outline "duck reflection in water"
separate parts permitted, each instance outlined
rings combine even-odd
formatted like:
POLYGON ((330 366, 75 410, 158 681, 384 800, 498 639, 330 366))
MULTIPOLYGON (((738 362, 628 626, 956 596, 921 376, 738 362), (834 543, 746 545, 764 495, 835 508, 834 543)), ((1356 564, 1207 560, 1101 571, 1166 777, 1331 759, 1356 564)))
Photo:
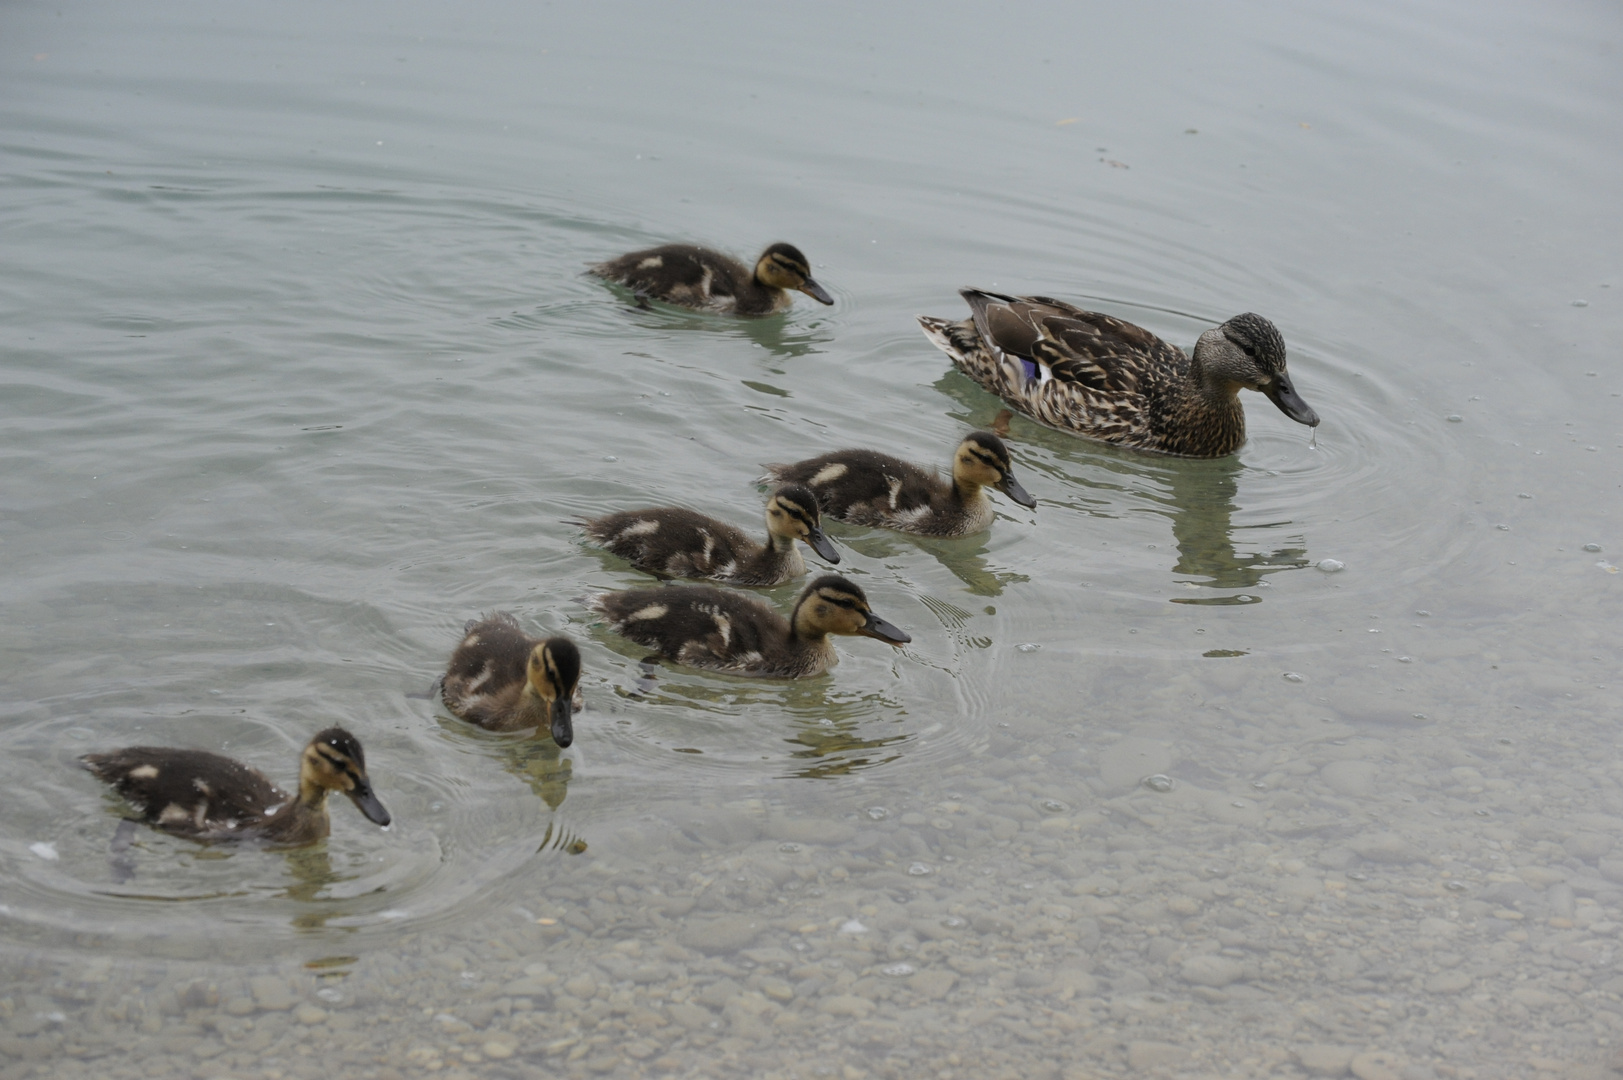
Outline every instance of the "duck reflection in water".
MULTIPOLYGON (((1169 493, 1158 500, 1165 505, 1179 555, 1173 572, 1206 579, 1187 584, 1212 589, 1253 589, 1271 573, 1308 566, 1306 546, 1282 546, 1271 549, 1237 550, 1232 515, 1237 511, 1238 478, 1245 467, 1233 456, 1214 460, 1179 459, 1168 462, 1169 493)), ((1255 597, 1224 596, 1207 598, 1179 597, 1173 602, 1201 604, 1235 604, 1255 602, 1255 597)), ((1289 521, 1259 523, 1242 529, 1273 530, 1291 525, 1289 521)))

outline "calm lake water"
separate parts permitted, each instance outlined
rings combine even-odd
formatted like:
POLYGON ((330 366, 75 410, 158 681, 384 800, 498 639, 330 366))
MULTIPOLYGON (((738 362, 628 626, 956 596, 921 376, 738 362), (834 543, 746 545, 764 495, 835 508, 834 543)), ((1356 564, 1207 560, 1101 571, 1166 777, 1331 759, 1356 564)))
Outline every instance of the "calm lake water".
POLYGON ((1606 1075, 1623 1034, 1623 741, 1619 733, 1623 341, 1623 13, 1609 4, 797 5, 19 4, 0 11, 0 313, 0 788, 0 1077, 1018 1077, 1347 1075, 1364 1080, 1606 1075), (758 465, 860 445, 935 464, 1000 408, 922 338, 914 314, 962 315, 960 285, 1063 297, 1140 323, 1179 345, 1242 310, 1279 324, 1298 391, 1325 418, 1315 437, 1248 393, 1249 442, 1236 457, 1203 463, 1119 451, 1015 421, 1009 442, 1035 512, 1001 499, 989 534, 944 542, 834 525, 847 572, 913 645, 845 639, 832 675, 791 685, 667 669, 640 694, 639 650, 605 632, 580 599, 648 580, 582 542, 565 518, 674 501, 759 529, 758 465), (131 881, 117 881, 107 850, 122 807, 73 763, 82 752, 144 742, 219 749, 291 782, 302 742, 333 722, 356 733, 394 826, 379 831, 339 800, 329 841, 300 853, 208 848, 143 830, 131 881), (470 617, 497 608, 582 644, 586 702, 573 747, 471 730, 422 697, 470 617), (800 245, 837 301, 754 322, 632 307, 582 268, 622 251, 681 239, 752 255, 775 239, 800 245))

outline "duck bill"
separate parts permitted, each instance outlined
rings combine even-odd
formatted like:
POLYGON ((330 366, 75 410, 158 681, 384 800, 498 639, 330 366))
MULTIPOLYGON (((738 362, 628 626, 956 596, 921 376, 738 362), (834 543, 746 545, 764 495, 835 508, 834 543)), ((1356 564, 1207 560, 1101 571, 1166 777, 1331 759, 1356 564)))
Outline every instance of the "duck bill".
POLYGON ((1005 474, 995 488, 1006 495, 1019 505, 1029 509, 1035 509, 1037 505, 1037 500, 1027 492, 1012 474, 1005 474))
POLYGON ((834 299, 821 285, 811 278, 806 278, 803 283, 799 286, 799 290, 821 303, 825 305, 831 305, 835 303, 834 299))
POLYGON ((555 743, 561 748, 568 748, 573 742, 572 714, 573 710, 571 696, 561 695, 552 702, 550 712, 550 733, 555 743))
POLYGON ((1288 376, 1281 372, 1263 391, 1287 417, 1299 423, 1309 426, 1317 426, 1320 422, 1319 416, 1296 392, 1288 376))
POLYGON ((898 646, 911 642, 911 637, 899 628, 870 612, 867 612, 865 625, 857 632, 861 635, 874 638, 898 646))
POLYGON ((832 564, 838 564, 841 558, 840 553, 833 543, 819 527, 811 530, 805 538, 806 542, 816 553, 820 558, 832 564))
POLYGON ((392 817, 373 792, 368 782, 364 779, 357 782, 356 786, 346 793, 362 814, 370 821, 380 826, 389 826, 392 817))

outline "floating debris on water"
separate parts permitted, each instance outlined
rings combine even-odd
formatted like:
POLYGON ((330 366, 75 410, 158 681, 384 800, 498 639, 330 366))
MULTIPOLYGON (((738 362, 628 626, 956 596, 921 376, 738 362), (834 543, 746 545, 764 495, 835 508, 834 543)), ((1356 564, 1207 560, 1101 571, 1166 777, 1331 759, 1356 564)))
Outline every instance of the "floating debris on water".
POLYGON ((29 845, 29 850, 37 856, 48 861, 56 861, 60 859, 54 842, 37 842, 29 845))
POLYGON ((1333 573, 1338 572, 1344 569, 1345 565, 1342 561, 1330 558, 1326 558, 1319 561, 1316 565, 1317 569, 1325 573, 1333 573))
POLYGON ((1459 414, 1449 414, 1446 418, 1447 421, 1451 423, 1458 423, 1462 421, 1463 417, 1459 414))
POLYGON ((856 919, 852 918, 842 923, 839 929, 841 933, 852 934, 858 934, 865 933, 869 930, 863 923, 856 919))
POLYGON ((893 978, 901 978, 914 974, 917 970, 912 964, 904 962, 897 962, 882 966, 879 970, 882 975, 893 978))
POLYGON ((1282 672, 1282 678, 1287 681, 1295 683, 1301 683, 1305 681, 1305 676, 1299 673, 1291 671, 1282 672))
POLYGON ((1587 552, 1596 553, 1600 552, 1603 549, 1599 543, 1585 543, 1583 550, 1587 552))
POLYGON ((866 813, 870 819, 877 821, 887 819, 890 813, 887 808, 876 806, 867 809, 866 813))
POLYGON ((1023 652, 1033 652, 1041 649, 1041 644, 1026 642, 1028 643, 1021 643, 1016 646, 1017 650, 1023 652))
POLYGON ((921 862, 914 862, 908 868, 908 874, 912 876, 926 876, 933 873, 933 868, 926 864, 921 862))
POLYGON ((1171 778, 1163 774, 1156 774, 1145 777, 1141 782, 1142 786, 1161 793, 1170 792, 1175 785, 1171 778))
POLYGON ((1048 813, 1057 814, 1068 812, 1071 807, 1066 802, 1056 799, 1050 798, 1042 800, 1039 804, 1040 808, 1048 813))

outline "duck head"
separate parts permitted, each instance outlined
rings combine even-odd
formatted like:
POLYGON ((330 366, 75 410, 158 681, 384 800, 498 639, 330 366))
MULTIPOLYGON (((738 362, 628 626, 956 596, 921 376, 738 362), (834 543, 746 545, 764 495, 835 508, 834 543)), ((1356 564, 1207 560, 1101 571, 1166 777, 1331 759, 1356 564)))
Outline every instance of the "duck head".
POLYGON ((1317 414, 1296 392, 1286 368, 1286 351, 1282 336, 1271 321, 1255 313, 1243 313, 1202 334, 1196 344, 1194 357, 1208 385, 1242 386, 1266 394, 1288 418, 1309 426, 1317 426, 1320 420, 1317 414))
POLYGON ((528 659, 526 672, 529 689, 547 705, 551 737, 560 748, 567 748, 573 741, 572 717, 579 705, 580 654, 574 643, 565 637, 553 637, 545 640, 535 646, 528 659))
POLYGON ((1037 502, 1014 477, 1012 470, 1012 459, 1004 442, 996 435, 990 432, 976 431, 965 437, 955 452, 953 467, 953 480, 961 489, 972 486, 988 486, 1000 491, 1018 504, 1029 509, 1036 507, 1037 502))
POLYGON ((373 792, 366 770, 364 752, 358 740, 341 727, 332 727, 318 733, 306 746, 301 756, 300 775, 301 800, 324 800, 328 792, 337 791, 347 796, 367 819, 380 826, 390 825, 391 816, 373 792))
POLYGON ((796 604, 791 620, 797 637, 812 638, 830 634, 867 636, 897 646, 911 642, 911 636, 873 613, 862 590, 841 575, 829 574, 817 578, 804 590, 796 604))
POLYGON ((787 243, 774 243, 766 249, 758 259, 754 272, 755 279, 762 284, 774 288, 799 291, 826 305, 833 305, 834 298, 812 278, 809 263, 799 249, 787 243))
POLYGON ((840 553, 822 529, 818 504, 815 495, 803 485, 787 484, 774 491, 766 506, 766 519, 769 532, 774 538, 781 538, 791 543, 802 539, 824 560, 833 564, 840 563, 840 553))

